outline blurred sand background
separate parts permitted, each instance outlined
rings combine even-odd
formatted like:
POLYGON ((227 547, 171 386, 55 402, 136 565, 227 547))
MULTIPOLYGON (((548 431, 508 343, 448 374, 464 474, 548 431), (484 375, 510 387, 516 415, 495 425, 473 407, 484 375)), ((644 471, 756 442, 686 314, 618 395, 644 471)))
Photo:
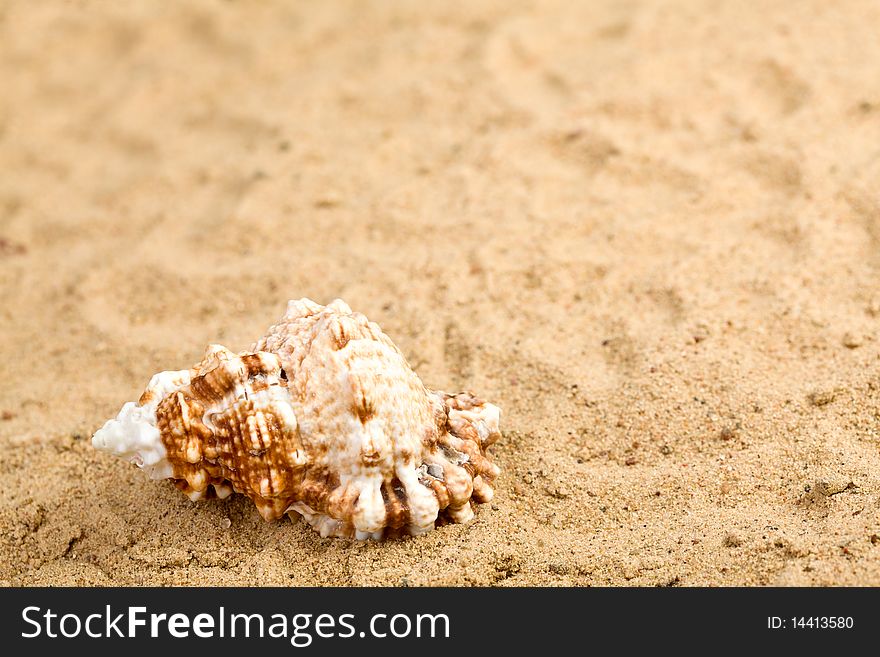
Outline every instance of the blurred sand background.
POLYGON ((0 583, 9 584, 504 585, 635 585, 880 584, 880 6, 875 2, 376 2, 205 2, 0 2, 0 583), (421 538, 378 544, 321 538, 302 522, 264 523, 247 498, 192 504, 167 482, 150 482, 138 469, 92 450, 88 438, 126 400, 136 399, 153 373, 197 363, 209 341, 244 350, 282 315, 287 299, 306 296, 325 304, 337 296, 382 325, 430 387, 471 390, 503 407, 504 438, 493 450, 503 471, 496 499, 469 526, 448 526, 421 538))

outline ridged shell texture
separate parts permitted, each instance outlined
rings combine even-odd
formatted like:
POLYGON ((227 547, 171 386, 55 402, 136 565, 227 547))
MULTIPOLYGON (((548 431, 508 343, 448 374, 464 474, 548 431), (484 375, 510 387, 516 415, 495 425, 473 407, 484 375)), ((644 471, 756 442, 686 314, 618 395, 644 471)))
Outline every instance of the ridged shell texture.
POLYGON ((323 535, 379 539, 396 534, 422 534, 445 521, 464 523, 472 518, 474 503, 490 501, 499 471, 485 450, 500 437, 498 408, 467 393, 453 394, 427 390, 401 353, 377 325, 338 300, 326 306, 305 299, 289 302, 286 314, 250 351, 236 354, 219 345, 209 346, 204 359, 190 370, 157 373, 137 403, 130 402, 92 438, 94 446, 135 462, 154 478, 169 478, 193 500, 209 494, 225 497, 233 491, 249 496, 265 519, 274 520, 286 513, 301 516, 323 535))

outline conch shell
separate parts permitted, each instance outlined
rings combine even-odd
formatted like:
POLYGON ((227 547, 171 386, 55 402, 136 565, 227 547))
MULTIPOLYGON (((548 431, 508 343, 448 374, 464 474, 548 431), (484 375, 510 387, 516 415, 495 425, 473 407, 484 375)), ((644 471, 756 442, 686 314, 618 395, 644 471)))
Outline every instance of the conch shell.
POLYGON ((485 450, 500 437, 498 408, 467 393, 449 394, 426 389, 398 349, 381 329, 338 299, 325 307, 305 298, 289 303, 284 318, 248 351, 237 354, 219 345, 210 345, 203 360, 189 370, 156 373, 137 403, 129 402, 93 436, 92 445, 136 463, 154 479, 169 478, 194 501, 208 495, 224 498, 234 491, 250 497, 265 520, 275 520, 287 513, 300 515, 322 535, 379 539, 394 534, 421 534, 446 521, 465 523, 473 517, 473 504, 492 500, 494 480, 500 472, 485 450))

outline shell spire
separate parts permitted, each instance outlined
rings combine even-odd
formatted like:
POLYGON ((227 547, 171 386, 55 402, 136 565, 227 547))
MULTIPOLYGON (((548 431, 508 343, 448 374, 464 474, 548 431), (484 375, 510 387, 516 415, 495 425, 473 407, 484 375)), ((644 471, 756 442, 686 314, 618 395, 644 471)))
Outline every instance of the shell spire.
POLYGON ((286 513, 301 516, 322 535, 379 539, 390 535, 423 533, 444 522, 469 522, 475 503, 490 501, 499 470, 486 451, 499 437, 500 409, 468 393, 450 394, 426 389, 393 342, 374 324, 339 300, 325 306, 303 299, 289 302, 285 316, 248 351, 236 354, 219 345, 210 345, 203 360, 191 369, 154 375, 139 401, 125 404, 116 419, 110 420, 92 437, 94 446, 132 461, 156 479, 169 478, 194 501, 208 494, 224 498, 233 491, 249 496, 265 520, 276 520, 286 513))

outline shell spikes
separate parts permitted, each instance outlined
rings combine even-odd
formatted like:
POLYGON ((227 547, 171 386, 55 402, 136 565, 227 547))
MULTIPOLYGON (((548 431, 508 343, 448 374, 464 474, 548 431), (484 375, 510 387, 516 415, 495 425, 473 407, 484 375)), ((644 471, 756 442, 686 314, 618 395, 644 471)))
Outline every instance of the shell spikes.
POLYGON ((248 351, 236 354, 219 345, 210 345, 203 360, 189 370, 162 372, 153 377, 139 401, 126 403, 116 418, 108 421, 93 437, 93 446, 132 461, 155 479, 169 478, 194 501, 209 495, 224 498, 234 491, 249 496, 265 520, 275 520, 286 514, 301 516, 323 536, 379 539, 398 534, 420 535, 445 522, 467 523, 473 516, 475 503, 490 501, 499 469, 491 460, 486 449, 500 438, 498 408, 468 393, 450 394, 427 389, 380 327, 339 300, 324 306, 303 298, 289 303, 285 317, 248 351))

